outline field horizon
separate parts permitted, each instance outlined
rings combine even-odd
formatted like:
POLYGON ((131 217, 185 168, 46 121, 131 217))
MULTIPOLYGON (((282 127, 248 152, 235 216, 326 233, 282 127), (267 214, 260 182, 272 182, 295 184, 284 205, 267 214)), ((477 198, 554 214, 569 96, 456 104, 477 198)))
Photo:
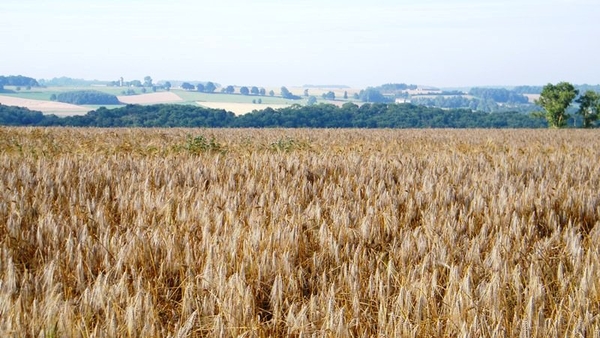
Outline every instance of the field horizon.
MULTIPOLYGON (((278 94, 273 96, 243 95, 238 93, 230 94, 217 92, 213 93, 205 93, 177 88, 172 88, 168 91, 161 90, 155 93, 150 90, 142 92, 140 88, 106 86, 102 85, 92 85, 90 86, 66 86, 34 87, 27 89, 16 90, 17 86, 5 86, 6 92, 0 92, 0 104, 21 107, 39 111, 45 114, 54 114, 58 116, 65 116, 82 115, 101 106, 109 108, 119 108, 126 104, 139 104, 144 105, 168 103, 187 104, 187 105, 226 110, 238 115, 246 114, 254 110, 269 108, 277 109, 287 107, 293 104, 306 104, 307 98, 302 96, 300 100, 293 100, 282 98, 279 94, 280 88, 266 88, 267 92, 271 90, 278 94), (117 96, 121 105, 71 105, 50 100, 53 95, 57 95, 66 91, 93 90, 117 96), (123 90, 132 89, 136 92, 131 95, 124 95, 123 90), (255 102, 260 99, 260 103, 255 102)), ((311 95, 317 96, 319 101, 326 103, 340 104, 349 100, 334 101, 321 99, 321 95, 331 89, 315 88, 309 88, 311 95)), ((348 91, 351 95, 359 90, 355 89, 332 89, 338 98, 342 98, 345 91, 348 91)), ((299 87, 290 87, 291 92, 297 95, 302 95, 305 88, 299 87)), ((239 92, 240 87, 235 85, 235 90, 239 92)))

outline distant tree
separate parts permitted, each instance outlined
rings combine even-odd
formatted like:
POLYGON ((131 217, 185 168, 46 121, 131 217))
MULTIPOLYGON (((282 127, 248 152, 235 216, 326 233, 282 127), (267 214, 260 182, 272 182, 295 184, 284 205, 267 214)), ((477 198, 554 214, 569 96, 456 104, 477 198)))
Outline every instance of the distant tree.
POLYGON ((597 93, 591 90, 587 90, 576 102, 580 104, 577 114, 582 116, 583 120, 583 128, 589 128, 593 127, 595 122, 598 120, 600 112, 600 94, 597 93))
POLYGON ((164 85, 165 90, 170 91, 171 86, 172 86, 170 82, 168 81, 166 81, 164 85))
POLYGON ((144 84, 143 82, 144 87, 151 87, 153 86, 152 79, 150 76, 145 76, 144 79, 144 84))
POLYGON ((141 90, 142 93, 146 93, 147 91, 145 87, 142 87, 141 90))
POLYGON ((228 85, 225 89, 225 93, 230 94, 234 93, 235 92, 235 88, 231 85, 228 85))
POLYGON ((31 86, 29 85, 27 85, 26 88, 26 90, 31 90, 31 86))
POLYGON ((305 89, 304 92, 304 96, 307 97, 309 96, 309 89, 305 89))
POLYGON ((264 96, 266 95, 266 91, 265 88, 260 88, 259 91, 259 95, 264 96))
POLYGON ((191 84, 187 82, 183 82, 181 85, 181 88, 185 90, 194 90, 195 88, 196 87, 191 84))
POLYGON ((346 101, 348 98, 348 93, 349 92, 345 91, 343 97, 346 101))
POLYGON ((333 91, 329 91, 329 92, 322 94, 322 97, 327 100, 335 100, 335 93, 333 91))
POLYGON ((275 94, 273 90, 270 90, 269 92, 269 96, 274 96, 275 94))
POLYGON ((256 104, 256 99, 253 99, 252 102, 254 104, 256 104))
POLYGON ((260 98, 258 98, 257 101, 258 104, 262 104, 262 99, 260 98))
POLYGON ((52 101, 56 101, 57 99, 57 98, 56 94, 52 94, 50 97, 51 102, 52 101))
POLYGON ((206 83, 205 88, 205 92, 208 93, 213 93, 216 89, 216 87, 214 83, 209 81, 209 82, 206 83))
POLYGON ((253 95, 257 95, 259 94, 259 90, 258 87, 254 86, 252 86, 250 90, 250 93, 253 95))
MULTIPOLYGON (((510 91, 504 88, 481 88, 475 87, 470 89, 469 95, 481 98, 485 100, 491 99, 496 102, 500 103, 523 104, 528 103, 528 98, 525 96, 515 91, 510 91)), ((454 91, 450 92, 442 92, 443 95, 462 95, 463 93, 459 91, 454 91)))
POLYGON ((131 87, 132 86, 137 87, 142 87, 142 82, 138 80, 133 80, 129 83, 131 87))
POLYGON ((157 91, 157 86, 153 85, 152 87, 152 91, 155 92, 157 91))
POLYGON ((250 92, 248 88, 244 86, 240 88, 240 94, 245 95, 249 95, 250 92))
POLYGON ((19 87, 18 85, 15 89, 18 91, 22 90, 21 89, 20 85, 19 87))
POLYGON ((82 90, 80 91, 62 92, 56 96, 56 101, 61 102, 75 104, 119 104, 118 98, 114 95, 98 91, 90 90, 82 90))
POLYGON ((307 105, 312 105, 316 104, 317 100, 315 96, 310 96, 307 101, 307 105))
POLYGON ((364 90, 362 90, 359 94, 359 99, 364 102, 371 103, 381 103, 390 102, 390 99, 389 99, 382 94, 379 90, 372 88, 368 88, 364 90))
POLYGON ((286 99, 290 99, 295 100, 300 99, 300 97, 291 93, 285 86, 282 86, 281 89, 281 96, 286 99))
POLYGON ((11 86, 27 86, 38 87, 39 85, 38 81, 32 78, 19 75, 17 76, 0 76, 0 85, 11 86))
POLYGON ((550 128, 562 128, 567 125, 567 121, 570 116, 566 113, 568 108, 579 92, 569 82, 561 82, 556 85, 551 84, 547 84, 543 89, 539 99, 535 102, 544 109, 545 113, 541 112, 541 113, 534 114, 539 117, 545 117, 550 128))
POLYGON ((202 83, 198 83, 196 86, 196 91, 200 92, 204 92, 205 91, 205 87, 202 83))

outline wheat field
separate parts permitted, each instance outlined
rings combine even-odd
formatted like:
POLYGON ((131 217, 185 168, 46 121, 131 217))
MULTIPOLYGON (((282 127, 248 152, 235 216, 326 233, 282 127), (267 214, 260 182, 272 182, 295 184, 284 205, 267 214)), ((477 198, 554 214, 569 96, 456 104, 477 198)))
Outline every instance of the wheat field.
POLYGON ((598 337, 600 333, 600 195, 600 135, 598 131, 562 130, 273 130, 0 128, 0 337, 438 337, 598 337))

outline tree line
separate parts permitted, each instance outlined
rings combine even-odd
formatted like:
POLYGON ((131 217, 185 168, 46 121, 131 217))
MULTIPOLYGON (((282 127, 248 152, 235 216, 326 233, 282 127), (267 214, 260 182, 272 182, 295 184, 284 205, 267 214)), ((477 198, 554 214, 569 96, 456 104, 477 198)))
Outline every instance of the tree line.
POLYGON ((561 82, 555 85, 550 83, 543 87, 540 97, 536 102, 545 111, 540 111, 533 114, 533 116, 546 119, 549 128, 563 128, 569 126, 569 121, 574 117, 567 112, 573 102, 576 102, 579 106, 575 114, 581 118, 581 127, 586 128, 596 127, 600 114, 600 94, 592 90, 587 90, 581 96, 578 89, 570 83, 566 82, 561 82))
POLYGON ((80 91, 73 91, 60 93, 57 95, 53 94, 50 99, 60 102, 73 104, 80 105, 115 105, 120 104, 118 98, 114 95, 98 91, 92 90, 82 90, 80 91))
POLYGON ((114 109, 100 108, 81 116, 58 117, 54 115, 46 115, 29 109, 0 105, 0 124, 15 126, 65 126, 88 127, 227 127, 274 128, 278 127, 293 128, 540 128, 545 126, 544 121, 531 116, 515 112, 493 113, 473 112, 469 110, 445 110, 409 104, 378 103, 357 105, 349 102, 340 107, 330 104, 319 104, 308 106, 294 105, 276 110, 269 108, 239 116, 221 109, 212 109, 194 106, 170 104, 148 105, 130 105, 114 109))
POLYGON ((17 76, 0 76, 0 85, 1 87, 8 86, 15 86, 34 87, 38 87, 39 83, 35 79, 19 75, 17 76))

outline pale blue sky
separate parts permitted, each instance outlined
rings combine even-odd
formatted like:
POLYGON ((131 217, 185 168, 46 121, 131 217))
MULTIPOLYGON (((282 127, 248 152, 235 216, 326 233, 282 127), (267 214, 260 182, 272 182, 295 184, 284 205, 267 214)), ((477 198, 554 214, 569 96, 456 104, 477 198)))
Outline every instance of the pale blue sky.
POLYGON ((149 74, 154 79, 209 80, 225 84, 271 86, 313 84, 345 84, 358 87, 394 82, 400 82, 447 87, 458 86, 540 84, 562 81, 600 84, 600 0, 506 0, 502 1, 442 0, 409 1, 365 0, 246 1, 238 0, 219 1, 91 0, 1 0, 0 5, 0 75, 23 75, 41 78, 65 76, 99 80, 140 79, 149 74))

